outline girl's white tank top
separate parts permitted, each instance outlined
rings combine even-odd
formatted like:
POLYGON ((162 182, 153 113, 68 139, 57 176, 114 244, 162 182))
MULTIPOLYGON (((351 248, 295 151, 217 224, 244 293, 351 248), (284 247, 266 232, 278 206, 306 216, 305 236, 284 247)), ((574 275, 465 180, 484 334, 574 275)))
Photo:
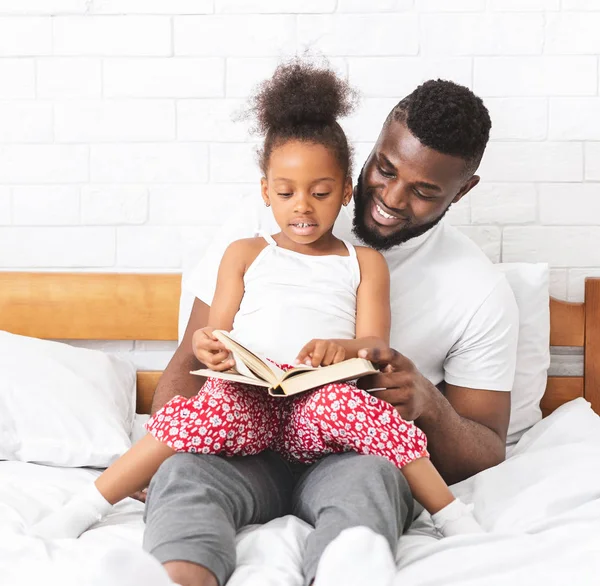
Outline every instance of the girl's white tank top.
POLYGON ((312 339, 351 339, 355 338, 356 312, 356 294, 360 281, 360 271, 355 248, 344 240, 349 255, 310 256, 279 247, 270 235, 260 234, 268 243, 244 274, 244 295, 234 320, 232 333, 233 337, 256 353, 280 363, 292 364, 301 348, 312 339))

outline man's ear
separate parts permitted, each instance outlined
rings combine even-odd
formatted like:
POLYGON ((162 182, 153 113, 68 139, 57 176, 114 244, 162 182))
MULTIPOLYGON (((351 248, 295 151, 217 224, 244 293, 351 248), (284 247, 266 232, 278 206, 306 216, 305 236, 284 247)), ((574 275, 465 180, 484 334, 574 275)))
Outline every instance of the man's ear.
POLYGON ((344 187, 343 205, 345 206, 349 204, 352 199, 353 193, 353 187, 352 180, 349 176, 346 180, 344 187))
POLYGON ((261 195, 264 202, 267 207, 270 206, 270 202, 268 192, 268 182, 266 178, 262 176, 261 181, 261 195))
POLYGON ((451 203, 453 204, 459 201, 473 188, 479 183, 480 177, 476 175, 471 176, 461 188, 457 195, 454 198, 451 203))

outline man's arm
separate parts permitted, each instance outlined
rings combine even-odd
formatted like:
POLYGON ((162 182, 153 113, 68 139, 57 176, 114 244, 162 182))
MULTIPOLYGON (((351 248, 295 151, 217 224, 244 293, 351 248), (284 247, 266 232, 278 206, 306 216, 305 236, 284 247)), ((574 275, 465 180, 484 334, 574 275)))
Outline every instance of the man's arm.
POLYGON ((151 411, 152 415, 176 395, 181 395, 189 398, 196 394, 204 382, 204 378, 189 374, 193 370, 205 367, 195 357, 192 347, 192 338, 195 331, 206 326, 208 322, 210 307, 196 297, 194 302, 189 320, 181 343, 174 354, 159 381, 153 397, 151 411))
POLYGON ((393 405, 404 419, 413 420, 426 433, 432 461, 448 484, 453 484, 500 463, 505 459, 505 443, 510 411, 510 393, 502 391, 487 391, 446 385, 445 396, 417 370, 414 364, 404 356, 390 348, 383 350, 375 348, 360 352, 360 356, 369 359, 383 367, 383 374, 362 378, 358 385, 365 389, 385 389, 372 394, 393 405))
POLYGON ((445 385, 445 395, 434 388, 429 406, 415 422, 426 433, 432 462, 447 482, 453 484, 500 463, 505 459, 505 447, 510 411, 510 393, 505 391, 489 391, 445 385))

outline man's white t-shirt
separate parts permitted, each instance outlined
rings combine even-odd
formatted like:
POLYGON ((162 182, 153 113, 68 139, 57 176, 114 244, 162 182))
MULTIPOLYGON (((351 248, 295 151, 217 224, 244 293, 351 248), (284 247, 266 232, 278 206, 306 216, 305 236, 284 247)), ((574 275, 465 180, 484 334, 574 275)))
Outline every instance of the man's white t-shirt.
MULTIPOLYGON (((453 385, 484 390, 508 391, 512 389, 515 370, 518 332, 518 310, 511 288, 503 275, 474 243, 459 231, 443 221, 426 233, 384 253, 390 272, 392 324, 390 340, 391 346, 414 362, 419 371, 435 385, 443 381, 453 385)), ((183 288, 208 305, 212 304, 218 269, 223 253, 230 243, 236 240, 255 236, 262 232, 274 234, 280 231, 270 209, 266 208, 259 197, 247 197, 233 216, 225 223, 199 263, 184 281, 183 288)), ((338 237, 360 245, 352 231, 352 205, 342 209, 333 232, 338 237)))

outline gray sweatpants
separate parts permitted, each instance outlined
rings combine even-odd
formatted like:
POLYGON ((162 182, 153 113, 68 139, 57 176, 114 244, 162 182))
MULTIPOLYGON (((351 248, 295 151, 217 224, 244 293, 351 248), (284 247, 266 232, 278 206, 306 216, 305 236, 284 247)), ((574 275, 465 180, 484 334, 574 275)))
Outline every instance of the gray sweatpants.
POLYGON ((291 465, 275 453, 267 451, 255 456, 224 458, 219 456, 178 453, 163 463, 151 482, 146 500, 144 547, 162 563, 175 560, 192 562, 208 568, 216 577, 220 586, 224 586, 235 568, 236 559, 235 540, 236 531, 248 524, 266 522, 277 517, 292 513, 315 527, 307 539, 303 568, 306 586, 314 579, 319 559, 325 548, 342 530, 356 526, 366 526, 387 539, 393 552, 402 532, 408 528, 413 518, 413 500, 405 478, 398 469, 382 457, 361 455, 351 452, 327 456, 311 466, 291 465))

